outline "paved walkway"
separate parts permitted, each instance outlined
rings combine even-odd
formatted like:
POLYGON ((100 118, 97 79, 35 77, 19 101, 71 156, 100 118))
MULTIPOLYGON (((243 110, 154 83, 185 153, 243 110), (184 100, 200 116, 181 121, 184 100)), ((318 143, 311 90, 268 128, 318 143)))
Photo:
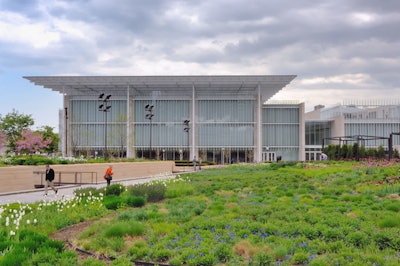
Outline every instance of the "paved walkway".
MULTIPOLYGON (((51 201, 58 200, 64 197, 73 198, 74 196, 74 192, 76 189, 88 187, 94 187, 99 188, 106 187, 106 181, 98 184, 82 185, 72 185, 55 187, 58 188, 58 192, 56 195, 50 187, 48 191, 48 196, 44 196, 44 189, 39 189, 22 191, 18 191, 0 194, 0 206, 6 204, 15 202, 28 204, 38 202, 43 200, 47 201, 51 201)), ((132 185, 140 183, 144 183, 152 180, 167 179, 175 177, 174 173, 169 175, 157 176, 126 179, 112 181, 111 184, 119 183, 125 186, 132 185)))

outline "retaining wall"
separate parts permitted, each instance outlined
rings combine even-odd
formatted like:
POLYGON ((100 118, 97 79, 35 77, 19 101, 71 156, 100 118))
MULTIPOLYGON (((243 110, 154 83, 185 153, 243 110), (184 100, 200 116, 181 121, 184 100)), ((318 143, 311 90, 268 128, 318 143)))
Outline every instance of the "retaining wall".
MULTIPOLYGON (((45 170, 45 166, 20 166, 0 167, 0 193, 27 190, 33 190, 35 185, 40 184, 40 175, 34 174, 34 172, 43 171, 45 170)), ((174 161, 158 161, 156 162, 137 162, 115 163, 111 163, 114 173, 113 180, 141 177, 145 177, 158 175, 171 174, 174 170, 174 161)), ((85 164, 51 165, 55 172, 56 177, 55 181, 57 182, 58 177, 57 172, 61 171, 64 172, 95 172, 97 177, 97 182, 104 182, 103 176, 105 171, 110 164, 85 164)))

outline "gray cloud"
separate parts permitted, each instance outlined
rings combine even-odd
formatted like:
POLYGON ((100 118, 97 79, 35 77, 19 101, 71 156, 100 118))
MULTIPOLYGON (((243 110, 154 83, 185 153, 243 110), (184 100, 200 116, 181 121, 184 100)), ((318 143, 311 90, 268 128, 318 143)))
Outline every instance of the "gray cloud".
POLYGON ((0 56, 2 60, 0 68, 13 68, 24 69, 28 74, 31 70, 46 72, 50 75, 54 73, 95 74, 126 73, 147 74, 153 69, 154 74, 216 73, 249 74, 298 74, 296 86, 311 90, 335 89, 356 89, 361 90, 381 88, 399 88, 398 73, 400 66, 400 41, 398 31, 400 27, 400 2, 396 0, 377 1, 369 0, 335 0, 317 1, 309 0, 297 1, 281 0, 265 1, 261 0, 155 1, 124 0, 108 1, 10 1, 0 0, 3 13, 0 24, 20 34, 12 38, 0 37, 0 56), (30 24, 41 36, 23 38, 23 34, 28 34, 30 24), (363 79, 351 81, 357 75, 362 75, 363 79), (314 84, 300 81, 304 80, 317 80, 314 84), (6 19, 7 16, 18 16, 18 19, 6 19), (317 78, 326 78, 319 84, 317 78), (342 82, 336 82, 342 77, 342 82))

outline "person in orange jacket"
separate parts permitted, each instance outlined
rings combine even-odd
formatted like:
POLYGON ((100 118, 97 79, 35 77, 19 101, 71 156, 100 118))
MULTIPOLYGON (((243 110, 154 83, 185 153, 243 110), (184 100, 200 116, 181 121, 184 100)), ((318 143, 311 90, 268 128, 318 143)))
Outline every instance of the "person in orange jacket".
POLYGON ((112 179, 113 173, 113 169, 111 164, 106 170, 104 177, 104 180, 105 178, 107 182, 107 186, 109 186, 112 179))

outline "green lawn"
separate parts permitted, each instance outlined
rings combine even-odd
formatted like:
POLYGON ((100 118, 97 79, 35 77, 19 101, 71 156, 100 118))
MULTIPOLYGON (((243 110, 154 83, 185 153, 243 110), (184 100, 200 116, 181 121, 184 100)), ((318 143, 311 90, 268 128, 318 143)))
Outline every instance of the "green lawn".
POLYGON ((181 176, 169 181, 159 181, 135 187, 120 187, 107 191, 86 190, 77 192, 78 197, 54 203, 40 203, 29 205, 6 205, 0 207, 0 265, 108 265, 100 260, 90 259, 80 262, 74 252, 65 250, 62 242, 51 240, 46 236, 69 225, 90 219, 95 221, 75 241, 82 250, 115 258, 111 265, 132 265, 132 261, 144 261, 175 265, 400 265, 400 190, 399 167, 396 163, 382 162, 357 163, 352 162, 300 163, 281 163, 276 164, 237 165, 205 170, 181 176))

